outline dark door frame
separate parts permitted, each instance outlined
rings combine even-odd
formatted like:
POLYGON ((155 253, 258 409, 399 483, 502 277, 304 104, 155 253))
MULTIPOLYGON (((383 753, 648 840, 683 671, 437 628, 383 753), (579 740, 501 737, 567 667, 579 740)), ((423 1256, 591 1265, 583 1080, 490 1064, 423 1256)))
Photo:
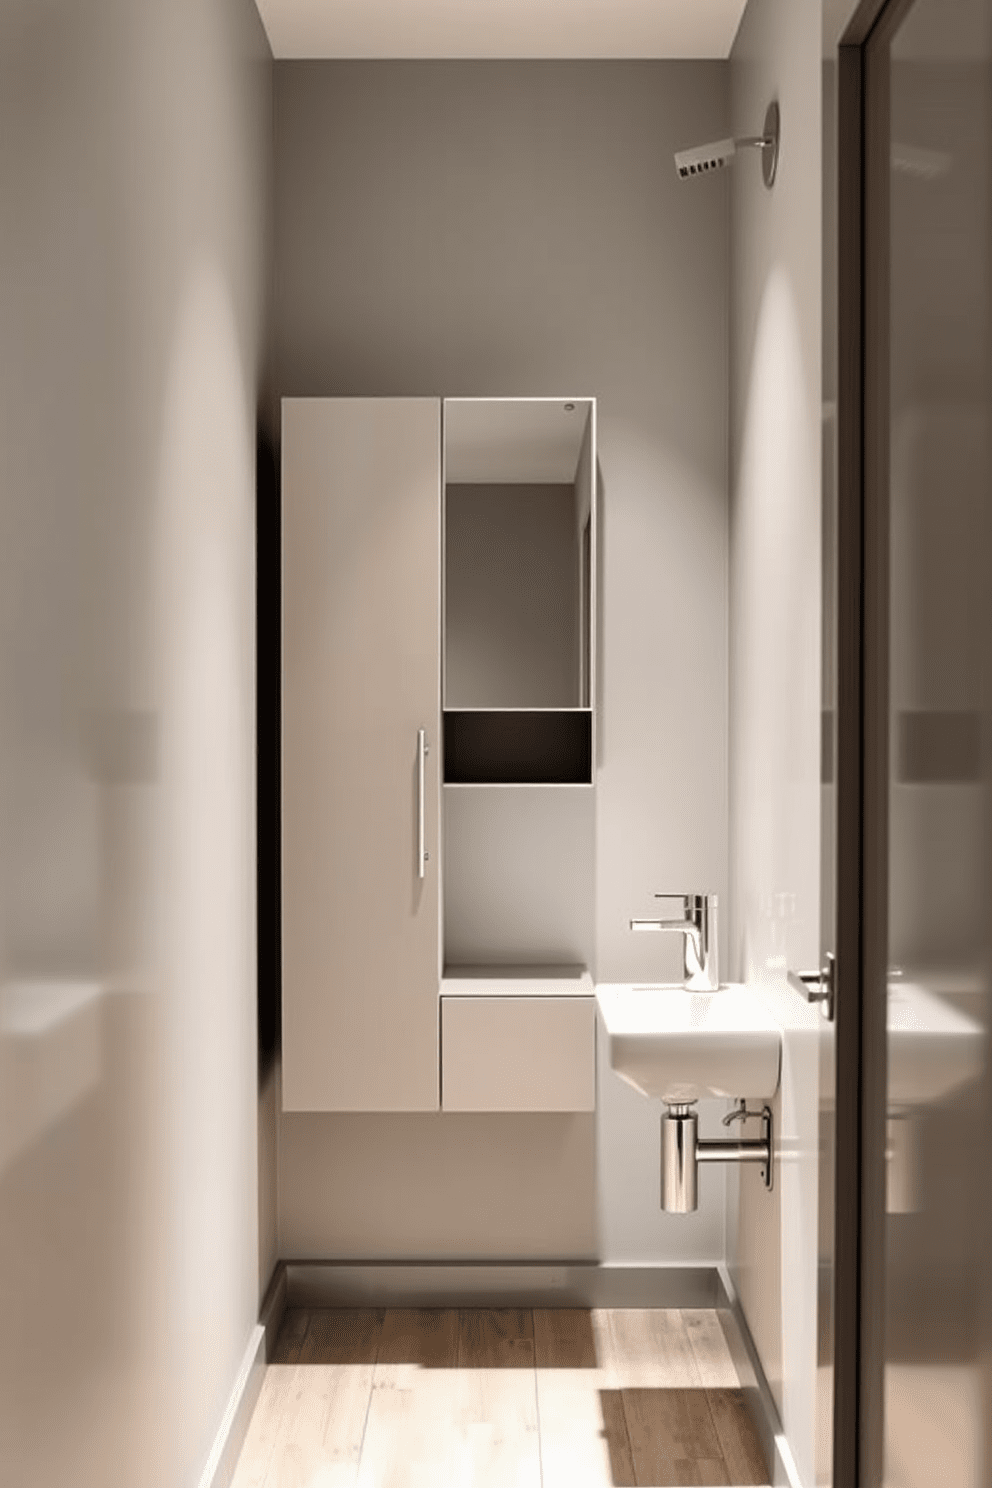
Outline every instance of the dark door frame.
POLYGON ((835 1230, 834 1488, 881 1488, 883 1469, 884 1263, 887 1048, 886 1029, 888 842, 889 452, 888 329, 889 47, 914 0, 862 0, 844 35, 838 54, 838 287, 837 854, 836 858, 837 1092, 835 1230))

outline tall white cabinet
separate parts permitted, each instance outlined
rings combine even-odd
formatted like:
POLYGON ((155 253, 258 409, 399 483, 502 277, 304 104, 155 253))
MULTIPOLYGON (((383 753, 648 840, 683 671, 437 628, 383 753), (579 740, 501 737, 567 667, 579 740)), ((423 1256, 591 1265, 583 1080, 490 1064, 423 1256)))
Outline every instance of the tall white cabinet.
POLYGON ((283 630, 282 642, 283 1106, 288 1111, 430 1111, 438 1108, 439 869, 441 408, 438 399, 285 399, 282 434, 283 630))
POLYGON ((285 399, 282 436, 283 579, 282 702, 283 1107, 290 1112, 589 1111, 595 1104, 595 1017, 590 976, 594 882, 596 467, 593 400, 440 400, 285 399))

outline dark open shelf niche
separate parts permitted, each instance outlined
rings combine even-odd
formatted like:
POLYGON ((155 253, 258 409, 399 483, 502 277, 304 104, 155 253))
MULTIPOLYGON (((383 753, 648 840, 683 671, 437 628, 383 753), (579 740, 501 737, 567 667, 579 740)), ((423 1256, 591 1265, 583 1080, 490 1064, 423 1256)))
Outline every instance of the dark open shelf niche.
POLYGON ((592 714, 591 710, 444 710, 444 784, 592 784, 592 714))

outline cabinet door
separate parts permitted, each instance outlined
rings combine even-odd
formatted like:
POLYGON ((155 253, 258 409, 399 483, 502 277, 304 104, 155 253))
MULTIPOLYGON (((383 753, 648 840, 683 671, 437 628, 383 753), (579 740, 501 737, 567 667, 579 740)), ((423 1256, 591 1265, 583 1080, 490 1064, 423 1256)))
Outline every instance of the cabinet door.
POLYGON ((438 882, 440 480, 440 403, 424 399, 284 400, 283 408, 282 483, 283 576, 282 703, 283 1106, 287 1111, 434 1111, 438 1104, 439 901, 438 882), (428 746, 421 790, 418 731, 425 730, 428 746), (428 861, 419 875, 421 814, 428 861))

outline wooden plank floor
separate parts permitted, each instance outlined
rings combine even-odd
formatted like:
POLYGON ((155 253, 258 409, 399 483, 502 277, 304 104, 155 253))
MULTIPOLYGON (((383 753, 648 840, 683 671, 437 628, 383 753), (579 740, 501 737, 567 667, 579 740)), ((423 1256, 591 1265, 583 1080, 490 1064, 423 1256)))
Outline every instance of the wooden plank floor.
POLYGON ((347 1309, 291 1310, 286 1313, 235 1475, 232 1488, 677 1488, 681 1485, 766 1485, 770 1482, 717 1311, 492 1309, 347 1309))

